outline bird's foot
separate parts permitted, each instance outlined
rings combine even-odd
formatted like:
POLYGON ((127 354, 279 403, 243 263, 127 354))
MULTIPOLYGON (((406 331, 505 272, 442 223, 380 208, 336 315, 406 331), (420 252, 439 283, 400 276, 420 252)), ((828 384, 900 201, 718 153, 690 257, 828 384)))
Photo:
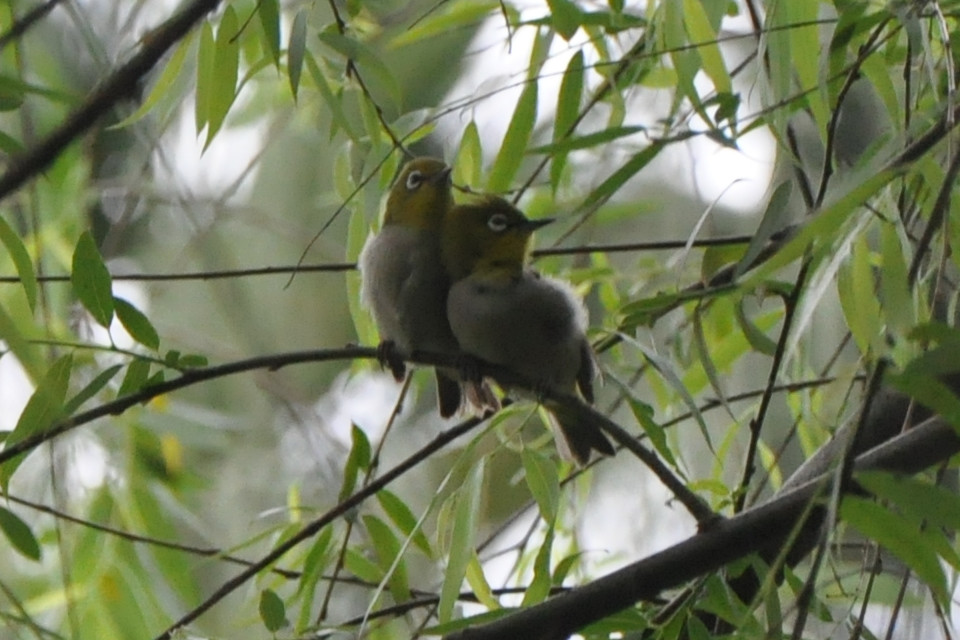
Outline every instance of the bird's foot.
POLYGON ((388 368, 397 382, 403 381, 406 373, 406 367, 403 359, 397 348, 396 343, 391 340, 384 340, 377 346, 377 359, 382 368, 388 368))

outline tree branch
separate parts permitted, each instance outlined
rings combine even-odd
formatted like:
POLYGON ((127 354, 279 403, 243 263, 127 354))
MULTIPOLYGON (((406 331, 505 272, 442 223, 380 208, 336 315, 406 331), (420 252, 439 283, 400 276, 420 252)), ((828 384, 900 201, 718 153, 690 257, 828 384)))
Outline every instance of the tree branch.
MULTIPOLYGON (((663 591, 719 569, 730 562, 755 552, 776 548, 785 541, 802 522, 798 519, 829 485, 832 475, 827 471, 801 481, 789 482, 775 498, 760 506, 750 509, 672 547, 630 565, 584 586, 489 624, 465 630, 448 636, 448 640, 502 640, 506 638, 527 638, 533 640, 560 640, 591 623, 613 614, 640 601, 649 600, 663 591)), ((918 472, 960 451, 960 437, 952 427, 939 418, 934 418, 857 457, 856 470, 884 470, 909 474, 918 472)))
POLYGON ((56 160, 66 147, 87 130, 112 107, 118 102, 135 93, 139 82, 156 64, 166 51, 186 35, 200 19, 218 6, 221 0, 195 0, 145 37, 140 51, 110 75, 92 92, 84 103, 68 117, 61 125, 28 151, 14 158, 6 171, 0 178, 0 202, 56 160))

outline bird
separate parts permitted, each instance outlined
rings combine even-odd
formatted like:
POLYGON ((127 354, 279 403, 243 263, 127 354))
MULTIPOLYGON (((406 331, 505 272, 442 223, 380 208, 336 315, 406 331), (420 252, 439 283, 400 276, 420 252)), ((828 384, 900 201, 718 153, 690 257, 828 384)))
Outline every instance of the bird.
MULTIPOLYGON (((446 317, 446 297, 449 286, 449 279, 440 261, 440 235, 444 217, 453 204, 450 169, 441 159, 419 156, 406 164, 389 192, 382 227, 378 233, 368 238, 360 254, 358 264, 361 275, 361 302, 371 313, 382 338, 377 350, 380 363, 388 366, 398 382, 405 377, 404 359, 418 350, 457 356, 459 349, 446 317)), ((454 415, 462 408, 464 396, 474 405, 489 405, 497 400, 486 385, 468 384, 466 393, 456 369, 436 368, 436 378, 439 412, 444 419, 454 415)))
MULTIPOLYGON (((447 319, 463 353, 482 361, 503 366, 544 389, 581 395, 589 404, 593 402, 594 355, 585 334, 587 316, 585 307, 568 282, 540 275, 526 265, 526 257, 533 232, 553 219, 531 220, 504 198, 488 196, 476 202, 455 205, 444 219, 441 244, 441 259, 452 283, 446 301, 447 319)), ((602 455, 614 455, 614 448, 597 426, 586 422, 558 403, 547 400, 544 404, 550 414, 561 455, 584 466, 594 450, 602 455)))

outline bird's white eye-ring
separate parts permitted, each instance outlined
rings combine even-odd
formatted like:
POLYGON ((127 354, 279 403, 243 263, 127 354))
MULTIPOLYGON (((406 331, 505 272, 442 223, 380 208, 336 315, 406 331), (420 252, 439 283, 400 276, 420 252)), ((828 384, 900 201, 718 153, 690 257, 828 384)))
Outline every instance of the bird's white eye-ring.
POLYGON ((406 180, 406 188, 411 191, 415 190, 424 182, 424 177, 422 173, 418 170, 414 170, 409 173, 406 180))
POLYGON ((506 230, 508 226, 508 220, 506 216, 500 213, 496 213, 489 217, 487 223, 489 228, 496 233, 500 233, 506 230))

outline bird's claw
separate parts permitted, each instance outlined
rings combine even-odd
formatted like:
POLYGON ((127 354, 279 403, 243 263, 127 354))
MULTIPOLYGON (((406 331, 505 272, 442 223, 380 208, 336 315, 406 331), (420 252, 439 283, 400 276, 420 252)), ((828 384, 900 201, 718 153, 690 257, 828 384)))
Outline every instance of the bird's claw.
POLYGON ((395 342, 391 340, 384 340, 377 346, 377 359, 382 368, 388 368, 391 372, 396 381, 401 382, 405 378, 406 372, 406 367, 402 357, 398 351, 395 342))

